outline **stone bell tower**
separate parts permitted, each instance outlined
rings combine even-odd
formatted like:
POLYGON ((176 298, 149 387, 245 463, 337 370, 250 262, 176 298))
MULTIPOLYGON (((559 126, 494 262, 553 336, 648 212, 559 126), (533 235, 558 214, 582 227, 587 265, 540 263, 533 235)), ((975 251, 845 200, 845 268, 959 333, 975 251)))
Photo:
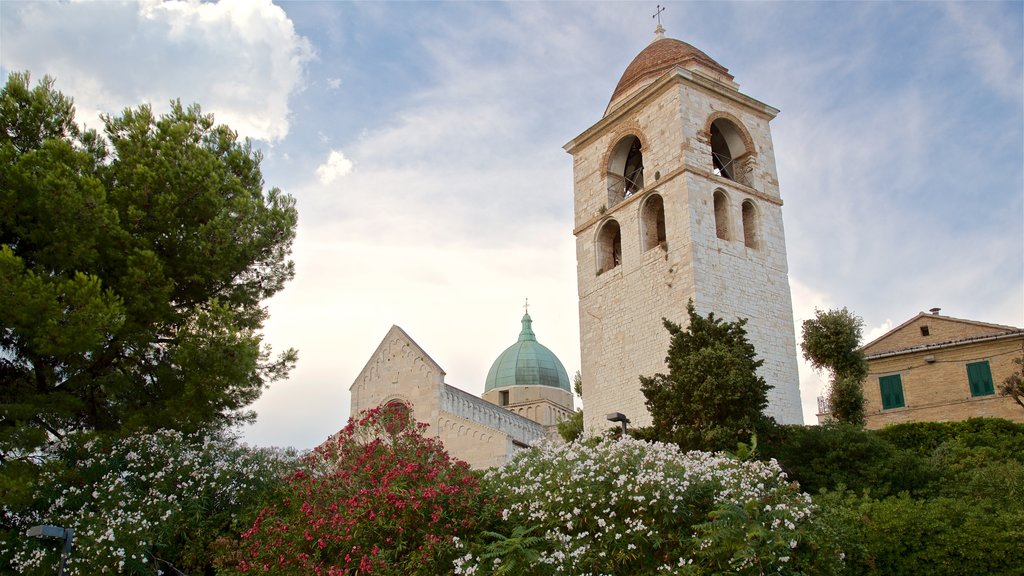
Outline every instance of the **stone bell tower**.
POLYGON ((573 156, 578 285, 585 428, 589 434, 607 429, 606 413, 622 412, 636 425, 650 424, 638 376, 664 372, 669 339, 661 318, 687 325, 686 303, 692 298, 699 314, 711 312, 724 319, 748 318, 747 335, 764 363, 759 371, 771 387, 767 413, 781 423, 802 423, 793 317, 779 189, 769 123, 779 111, 740 92, 728 70, 692 45, 667 37, 659 24, 655 39, 626 68, 602 118, 564 147, 573 156))

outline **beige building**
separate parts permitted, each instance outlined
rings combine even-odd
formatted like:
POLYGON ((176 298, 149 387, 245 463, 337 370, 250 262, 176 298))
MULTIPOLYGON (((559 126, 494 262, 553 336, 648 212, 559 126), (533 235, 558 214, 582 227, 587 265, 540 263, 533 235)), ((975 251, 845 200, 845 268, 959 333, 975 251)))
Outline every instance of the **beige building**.
POLYGON ((768 414, 783 423, 802 423, 795 338, 780 195, 769 123, 779 111, 742 93, 728 70, 695 47, 665 36, 659 25, 655 39, 628 65, 613 93, 603 117, 564 147, 573 156, 578 288, 586 433, 607 429, 606 413, 621 412, 639 426, 650 424, 638 376, 664 372, 669 339, 661 318, 687 325, 686 303, 692 299, 698 312, 732 320, 746 318, 749 339, 764 362, 760 372, 770 386, 768 414))
POLYGON ((557 422, 574 411, 572 391, 566 371, 556 356, 537 341, 532 329, 532 319, 525 313, 519 339, 496 358, 488 374, 483 399, 446 383, 444 370, 407 334, 396 325, 391 328, 351 386, 351 414, 399 400, 411 407, 415 420, 430 425, 426 432, 440 439, 449 453, 476 468, 504 465, 517 450, 533 445, 544 438, 558 439, 557 422))
MULTIPOLYGON (((938 315, 938 308, 928 313, 922 312, 863 347, 869 367, 869 374, 864 383, 867 428, 876 429, 890 424, 920 421, 953 421, 976 417, 995 417, 1024 422, 1024 410, 1010 398, 998 395, 998 385, 1017 368, 1012 360, 1024 356, 1024 329, 938 315)), ((828 416, 821 414, 818 421, 828 416)))

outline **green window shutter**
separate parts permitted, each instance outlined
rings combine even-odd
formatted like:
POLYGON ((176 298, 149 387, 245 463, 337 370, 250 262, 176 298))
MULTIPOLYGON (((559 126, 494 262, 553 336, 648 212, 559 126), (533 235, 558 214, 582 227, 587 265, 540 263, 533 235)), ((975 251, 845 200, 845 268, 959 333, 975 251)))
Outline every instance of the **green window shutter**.
POLYGON ((967 364, 966 367, 967 374, 970 391, 972 397, 979 395, 978 390, 978 385, 977 372, 976 368, 974 364, 967 364))
POLYGON ((888 409, 901 407, 905 406, 902 387, 901 376, 897 375, 884 376, 879 378, 879 382, 883 409, 888 409))
POLYGON ((989 361, 973 362, 966 365, 967 372, 970 390, 972 396, 982 396, 994 394, 994 386, 991 373, 989 361))

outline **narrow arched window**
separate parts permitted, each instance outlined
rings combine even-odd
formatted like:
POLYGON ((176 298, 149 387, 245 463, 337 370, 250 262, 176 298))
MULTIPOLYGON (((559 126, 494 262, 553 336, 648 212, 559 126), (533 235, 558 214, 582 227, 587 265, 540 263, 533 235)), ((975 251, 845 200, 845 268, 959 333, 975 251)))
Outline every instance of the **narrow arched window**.
POLYGON ((713 199, 716 235, 719 239, 728 240, 730 236, 728 218, 728 199, 722 190, 715 190, 713 199))
POLYGON ((745 246, 749 248, 758 248, 758 227, 757 210, 752 200, 745 200, 742 204, 742 219, 744 242, 745 246))
POLYGON ((608 188, 608 207, 613 206, 640 190, 644 187, 644 165, 640 138, 631 135, 620 140, 614 147, 608 162, 607 184, 608 188))
POLYGON ((621 264, 621 236, 619 224, 614 220, 609 220, 602 227, 598 236, 597 251, 597 275, 607 271, 621 264))
POLYGON ((657 246, 666 247, 666 230, 664 205, 662 197, 657 194, 653 194, 645 201, 641 214, 641 224, 642 244, 644 251, 648 250, 657 246))

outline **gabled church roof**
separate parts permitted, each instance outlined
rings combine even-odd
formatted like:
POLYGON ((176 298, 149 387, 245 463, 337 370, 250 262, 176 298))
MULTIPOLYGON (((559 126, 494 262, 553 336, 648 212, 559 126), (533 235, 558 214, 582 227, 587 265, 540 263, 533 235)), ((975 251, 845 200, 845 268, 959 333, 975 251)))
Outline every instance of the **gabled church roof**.
POLYGON ((442 367, 401 328, 394 324, 389 330, 376 349, 370 356, 368 360, 354 382, 359 382, 384 351, 386 345, 392 342, 401 342, 406 343, 412 347, 426 361, 441 374, 442 378, 446 374, 442 367))

